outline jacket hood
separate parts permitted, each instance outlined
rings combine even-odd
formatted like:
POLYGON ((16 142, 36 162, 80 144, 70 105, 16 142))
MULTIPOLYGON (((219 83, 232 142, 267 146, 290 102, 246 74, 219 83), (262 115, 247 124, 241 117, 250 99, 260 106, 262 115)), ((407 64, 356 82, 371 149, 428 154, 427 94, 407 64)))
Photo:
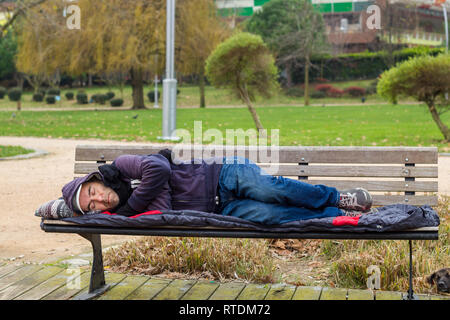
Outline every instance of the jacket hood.
POLYGON ((76 178, 68 183, 62 188, 62 192, 63 198, 67 206, 73 211, 80 213, 76 208, 76 206, 74 206, 74 199, 77 191, 80 186, 84 183, 91 180, 91 179, 96 178, 102 181, 103 181, 103 177, 101 173, 98 171, 90 173, 89 174, 83 177, 76 178))

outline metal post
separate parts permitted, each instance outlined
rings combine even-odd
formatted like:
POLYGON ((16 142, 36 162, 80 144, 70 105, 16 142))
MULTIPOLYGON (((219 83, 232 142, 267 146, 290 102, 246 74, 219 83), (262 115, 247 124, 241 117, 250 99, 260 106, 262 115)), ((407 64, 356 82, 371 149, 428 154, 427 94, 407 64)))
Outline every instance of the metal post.
MULTIPOLYGON (((448 53, 449 40, 448 27, 448 23, 447 12, 445 4, 445 2, 443 3, 442 4, 444 18, 445 28, 446 43, 446 47, 445 51, 447 55, 448 53)), ((448 100, 448 92, 446 92, 445 95, 445 99, 448 100)))
POLYGON ((74 299, 76 300, 89 300, 97 297, 107 291, 110 287, 110 285, 105 283, 104 266, 103 268, 102 251, 101 238, 100 234, 79 233, 79 235, 86 239, 90 241, 92 246, 93 252, 93 259, 91 273, 90 283, 88 292, 79 296, 74 299))
POLYGON ((162 136, 157 138, 164 140, 179 140, 179 138, 175 136, 176 124, 176 103, 177 81, 175 78, 174 61, 175 28, 175 0, 167 0, 166 33, 166 76, 163 82, 163 105, 162 136))
POLYGON ((442 4, 444 19, 445 27, 446 45, 446 53, 448 53, 449 40, 448 27, 448 23, 447 12, 445 4, 445 2, 443 3, 442 4))
POLYGON ((412 249, 412 240, 409 240, 409 286, 408 293, 406 299, 409 300, 418 300, 417 296, 414 293, 413 288, 413 284, 412 280, 413 276, 413 269, 412 262, 413 264, 412 249))

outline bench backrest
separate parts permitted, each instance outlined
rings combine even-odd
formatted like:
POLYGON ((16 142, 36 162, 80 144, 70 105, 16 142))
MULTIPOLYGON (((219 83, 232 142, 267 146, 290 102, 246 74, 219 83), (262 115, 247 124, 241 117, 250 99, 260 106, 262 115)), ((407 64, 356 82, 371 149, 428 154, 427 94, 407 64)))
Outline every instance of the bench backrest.
POLYGON ((76 147, 75 162, 75 175, 80 176, 96 170, 99 165, 112 162, 118 156, 124 154, 152 154, 166 148, 173 149, 181 159, 197 158, 215 156, 226 156, 239 155, 250 159, 272 174, 298 179, 311 184, 323 184, 335 187, 339 190, 355 187, 363 187, 370 191, 373 195, 375 207, 397 203, 437 206, 438 150, 434 147, 302 147, 281 146, 273 148, 268 147, 264 148, 239 146, 235 147, 215 146, 148 145, 128 146, 119 145, 104 146, 80 145, 76 147))

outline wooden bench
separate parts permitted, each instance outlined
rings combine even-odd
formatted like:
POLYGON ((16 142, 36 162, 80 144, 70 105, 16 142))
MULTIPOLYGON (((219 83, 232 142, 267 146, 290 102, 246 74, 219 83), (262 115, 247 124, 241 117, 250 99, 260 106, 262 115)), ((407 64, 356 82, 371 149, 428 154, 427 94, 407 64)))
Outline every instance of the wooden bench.
MULTIPOLYGON (((438 201, 437 168, 438 153, 435 147, 277 147, 277 149, 249 147, 185 146, 183 151, 176 150, 180 158, 185 159, 215 156, 229 156, 238 155, 251 159, 263 168, 276 175, 300 179, 308 183, 332 185, 340 190, 357 186, 364 187, 372 193, 375 207, 399 203, 436 206, 438 201), (269 159, 277 166, 277 170, 273 172, 269 159)), ((248 230, 173 227, 131 228, 92 227, 66 223, 58 220, 43 220, 40 227, 46 232, 77 233, 91 242, 93 250, 93 259, 89 293, 82 298, 88 299, 98 296, 108 289, 104 276, 101 241, 100 234, 160 236, 217 237, 233 238, 344 239, 409 240, 409 287, 407 299, 415 299, 412 284, 412 240, 438 240, 438 227, 423 228, 398 232, 368 232, 362 233, 340 232, 297 232, 271 233, 248 230)), ((179 146, 88 146, 82 145, 76 147, 74 175, 81 176, 96 170, 99 165, 110 163, 118 156, 124 154, 153 154, 165 148, 179 148, 179 146)))

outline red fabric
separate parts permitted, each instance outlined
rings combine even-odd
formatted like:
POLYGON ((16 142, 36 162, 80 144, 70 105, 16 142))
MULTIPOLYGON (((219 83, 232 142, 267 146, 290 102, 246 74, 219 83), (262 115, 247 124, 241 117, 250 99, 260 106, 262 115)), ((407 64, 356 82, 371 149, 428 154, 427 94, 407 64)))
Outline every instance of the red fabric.
POLYGON ((336 226, 351 225, 356 226, 358 223, 360 216, 360 215, 355 217, 343 216, 339 216, 333 219, 332 225, 336 226))
POLYGON ((150 211, 142 213, 132 216, 129 217, 131 218, 136 218, 143 215, 149 215, 162 214, 162 212, 158 210, 154 210, 150 211))
MULTIPOLYGON (((162 214, 162 212, 158 210, 154 210, 150 211, 142 213, 132 216, 128 217, 131 218, 136 218, 143 215, 147 215, 162 214)), ((115 213, 111 213, 107 211, 103 212, 102 213, 102 214, 113 215, 118 215, 115 213)))
POLYGON ((102 212, 102 214, 113 215, 117 215, 115 213, 111 213, 108 211, 104 211, 106 212, 102 212))

